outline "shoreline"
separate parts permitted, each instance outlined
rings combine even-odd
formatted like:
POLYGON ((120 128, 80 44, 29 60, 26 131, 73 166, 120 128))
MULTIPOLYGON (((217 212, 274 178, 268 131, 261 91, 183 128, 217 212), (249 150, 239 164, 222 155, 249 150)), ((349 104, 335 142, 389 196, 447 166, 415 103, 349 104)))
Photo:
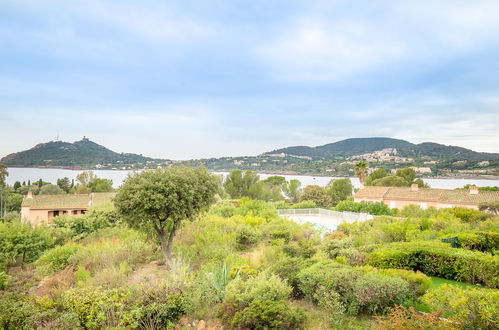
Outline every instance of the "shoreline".
MULTIPOLYGON (((145 170, 143 169, 133 169, 128 170, 118 169, 99 169, 76 166, 31 166, 11 165, 7 165, 7 168, 24 168, 47 169, 55 169, 77 171, 130 171, 145 170)), ((328 174, 302 173, 297 172, 293 171, 254 171, 260 174, 269 175, 290 175, 297 176, 320 177, 348 178, 355 177, 355 176, 334 175, 328 174)), ((471 175, 469 176, 458 175, 454 176, 423 176, 419 178, 426 179, 453 179, 460 180, 464 179, 479 180, 495 180, 499 181, 499 176, 489 175, 471 175)), ((211 170, 212 172, 217 173, 225 172, 229 172, 232 170, 211 170)))

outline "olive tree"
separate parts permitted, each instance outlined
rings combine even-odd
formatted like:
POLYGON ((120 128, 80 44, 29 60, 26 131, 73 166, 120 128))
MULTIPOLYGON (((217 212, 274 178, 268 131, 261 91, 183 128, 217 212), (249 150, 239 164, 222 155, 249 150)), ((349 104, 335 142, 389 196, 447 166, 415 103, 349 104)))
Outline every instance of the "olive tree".
POLYGON ((129 176, 118 191, 114 201, 116 208, 124 220, 133 227, 145 230, 153 230, 157 235, 161 243, 161 248, 167 263, 171 262, 171 251, 175 234, 183 220, 192 220, 205 208, 214 202, 214 197, 218 190, 217 178, 204 168, 176 167, 170 168, 158 169, 151 171, 147 171, 129 176))

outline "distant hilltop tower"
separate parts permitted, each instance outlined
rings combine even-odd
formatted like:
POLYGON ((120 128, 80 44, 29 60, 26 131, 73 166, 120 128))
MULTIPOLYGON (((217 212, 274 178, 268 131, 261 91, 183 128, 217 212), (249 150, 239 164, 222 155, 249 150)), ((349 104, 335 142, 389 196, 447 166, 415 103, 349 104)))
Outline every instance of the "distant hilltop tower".
POLYGON ((82 141, 88 142, 89 140, 90 142, 89 138, 88 138, 85 136, 83 136, 82 141))

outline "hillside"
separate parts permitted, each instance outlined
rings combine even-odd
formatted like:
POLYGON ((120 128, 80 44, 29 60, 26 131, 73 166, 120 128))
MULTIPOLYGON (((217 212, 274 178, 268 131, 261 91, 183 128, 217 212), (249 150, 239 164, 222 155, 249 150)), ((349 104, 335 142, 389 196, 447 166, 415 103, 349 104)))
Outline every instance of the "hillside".
POLYGON ((264 155, 287 154, 285 155, 307 156, 316 159, 333 159, 336 157, 349 157, 357 155, 369 153, 388 148, 393 148, 397 149, 398 153, 403 156, 419 158, 426 157, 439 160, 488 160, 499 159, 499 153, 483 153, 460 147, 443 145, 429 142, 418 144, 414 144, 404 140, 381 137, 375 137, 371 138, 353 138, 315 147, 302 146, 290 147, 279 149, 266 153, 264 155))
POLYGON ((98 164, 109 164, 120 165, 144 163, 153 161, 154 159, 140 155, 128 153, 118 153, 108 149, 103 146, 91 141, 84 137, 82 140, 73 143, 58 141, 54 141, 39 144, 30 149, 5 156, 0 161, 8 165, 27 166, 84 166, 82 167, 94 166, 98 164))

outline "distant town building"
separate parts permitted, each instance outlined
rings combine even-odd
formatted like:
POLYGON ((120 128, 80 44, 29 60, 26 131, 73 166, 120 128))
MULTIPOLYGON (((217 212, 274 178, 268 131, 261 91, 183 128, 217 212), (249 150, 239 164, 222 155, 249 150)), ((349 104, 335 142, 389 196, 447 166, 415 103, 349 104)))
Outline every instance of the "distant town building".
POLYGON ((432 172, 431 168, 429 167, 418 167, 414 166, 410 168, 414 169, 417 173, 426 174, 431 174, 432 172))
POLYGON ((478 209, 480 203, 495 201, 499 201, 499 191, 479 191, 477 187, 473 186, 468 190, 453 190, 426 188, 418 188, 417 183, 409 187, 389 187, 367 186, 357 192, 354 197, 355 202, 365 201, 382 202, 391 208, 402 208, 408 205, 418 205, 424 209, 431 207, 438 209, 457 207, 462 207, 474 209, 478 209))
POLYGON ((101 193, 79 194, 44 195, 34 195, 29 191, 27 195, 23 200, 21 207, 21 218, 23 222, 28 223, 33 227, 52 223, 54 217, 61 215, 68 215, 72 216, 85 214, 92 206, 110 202, 116 193, 101 193))

